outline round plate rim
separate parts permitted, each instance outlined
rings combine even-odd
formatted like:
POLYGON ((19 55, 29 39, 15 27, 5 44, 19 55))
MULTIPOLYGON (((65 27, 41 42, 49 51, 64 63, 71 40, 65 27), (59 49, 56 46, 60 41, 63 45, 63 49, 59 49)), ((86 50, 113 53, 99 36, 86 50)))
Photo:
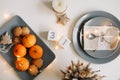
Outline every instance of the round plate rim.
MULTIPOLYGON (((102 60, 103 58, 107 58, 113 55, 115 53, 117 48, 115 50, 112 51, 112 53, 108 53, 109 55, 103 57, 103 56, 101 57, 101 56, 95 56, 95 55, 92 55, 96 53, 93 53, 93 54, 89 53, 86 52, 88 55, 90 55, 91 57, 94 57, 94 58, 101 58, 102 60)), ((114 24, 114 26, 116 26, 116 23, 115 22, 113 22, 113 20, 111 21, 111 19, 105 17, 95 17, 89 20, 85 23, 86 26, 86 23, 88 23, 90 21, 94 19, 98 19, 98 18, 104 18, 104 19, 108 19, 109 20, 112 22, 112 24, 114 24), (115 23, 115 24, 114 23, 115 23)), ((81 35, 81 33, 79 35, 81 35)), ((79 36, 79 38, 81 37, 79 36)), ((105 54, 106 54, 106 53, 105 54)))
MULTIPOLYGON (((83 48, 80 48, 77 37, 78 35, 79 29, 81 24, 84 24, 82 23, 92 18, 97 17, 105 17, 110 19, 115 22, 116 22, 117 25, 120 26, 120 22, 119 21, 116 17, 109 13, 104 11, 91 11, 93 12, 89 12, 85 14, 79 19, 75 25, 74 29, 73 30, 73 36, 72 34, 73 41, 73 45, 75 50, 78 54, 78 55, 89 62, 95 63, 98 64, 106 63, 111 61, 116 58, 119 54, 120 48, 119 50, 120 46, 119 45, 118 50, 115 55, 114 53, 113 56, 109 56, 111 57, 101 59, 92 57, 86 53, 85 52, 85 51, 81 49, 83 48)), ((119 28, 120 30, 120 27, 118 27, 119 28)))

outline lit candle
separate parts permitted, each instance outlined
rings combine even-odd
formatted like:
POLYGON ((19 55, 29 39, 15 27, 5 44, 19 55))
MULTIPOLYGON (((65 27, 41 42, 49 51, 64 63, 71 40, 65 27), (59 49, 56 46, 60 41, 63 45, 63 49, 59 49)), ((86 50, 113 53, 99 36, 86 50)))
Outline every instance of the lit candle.
POLYGON ((118 40, 120 41, 120 36, 118 36, 118 40))
POLYGON ((11 17, 9 13, 5 13, 2 15, 0 15, 0 27, 2 27, 2 26, 5 22, 11 18, 11 17))
POLYGON ((55 47, 54 45, 55 50, 58 50, 60 47, 59 43, 57 42, 59 41, 55 41, 55 47))
POLYGON ((55 50, 58 50, 59 48, 59 46, 57 44, 55 47, 55 50))
POLYGON ((5 13, 4 12, 3 17, 5 20, 9 20, 11 17, 12 16, 8 13, 5 13))
POLYGON ((53 0, 52 3, 52 7, 55 12, 60 13, 64 13, 66 11, 67 7, 66 1, 64 0, 53 0))

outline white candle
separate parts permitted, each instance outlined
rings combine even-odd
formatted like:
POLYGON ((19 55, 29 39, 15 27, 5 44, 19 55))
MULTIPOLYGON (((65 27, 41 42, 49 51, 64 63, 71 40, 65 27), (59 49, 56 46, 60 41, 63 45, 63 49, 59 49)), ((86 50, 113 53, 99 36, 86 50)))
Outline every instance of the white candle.
POLYGON ((64 0, 53 0, 52 3, 52 7, 55 12, 60 13, 64 13, 66 11, 67 7, 66 1, 64 0))

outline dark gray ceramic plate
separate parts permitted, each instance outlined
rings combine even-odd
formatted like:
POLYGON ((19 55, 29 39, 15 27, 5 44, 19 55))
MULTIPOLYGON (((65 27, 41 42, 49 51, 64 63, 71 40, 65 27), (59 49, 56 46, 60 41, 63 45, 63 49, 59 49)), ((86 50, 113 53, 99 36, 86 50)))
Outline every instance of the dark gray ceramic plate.
MULTIPOLYGON (((44 62, 44 64, 42 68, 38 70, 41 71, 39 73, 45 69, 55 58, 55 56, 53 52, 49 49, 45 43, 35 34, 29 26, 29 25, 26 24, 23 20, 23 19, 18 16, 14 16, 11 20, 4 24, 3 26, 0 30, 0 35, 3 35, 6 31, 7 33, 8 31, 13 38, 12 32, 14 27, 19 26, 28 26, 28 28, 32 31, 30 33, 34 34, 35 35, 36 35, 37 41, 36 45, 37 44, 40 45, 43 49, 44 53, 42 58, 44 62)), ((15 67, 14 63, 16 59, 16 57, 14 57, 13 52, 13 46, 8 53, 1 53, 1 54, 6 60, 13 68, 22 80, 32 80, 37 76, 31 76, 27 71, 25 72, 18 71, 15 67)), ((26 56, 31 62, 31 58, 27 56, 26 56)))
POLYGON ((83 34, 83 30, 82 30, 87 23, 88 23, 90 24, 89 25, 90 26, 91 24, 93 25, 94 23, 94 25, 98 24, 98 26, 100 22, 98 21, 99 22, 95 21, 99 18, 99 19, 102 18, 103 20, 107 20, 105 19, 112 21, 113 25, 120 29, 120 23, 118 19, 111 14, 108 13, 103 11, 95 11, 87 13, 80 18, 76 24, 73 31, 73 43, 75 50, 81 57, 90 62, 100 64, 109 62, 116 58, 119 54, 120 50, 120 46, 118 43, 118 46, 115 50, 111 51, 98 51, 94 53, 95 52, 89 52, 84 50, 84 45, 83 47, 84 43, 83 45, 84 42, 82 38, 84 37, 80 36, 80 34, 83 34), (93 22, 92 23, 90 23, 89 22, 93 22), (107 55, 104 54, 108 53, 107 54, 107 55))
MULTIPOLYGON (((91 29, 91 27, 100 26, 105 26, 103 25, 110 26, 115 26, 116 27, 117 26, 114 21, 110 20, 109 18, 103 17, 96 17, 92 19, 91 19, 87 22, 85 23, 84 27, 85 29, 88 25, 91 29)), ((94 51, 90 50, 86 50, 86 54, 87 53, 91 56, 97 58, 107 58, 111 56, 115 53, 117 52, 115 52, 117 48, 113 50, 92 50, 94 51)), ((81 37, 81 34, 80 35, 81 37)), ((94 44, 94 43, 93 42, 93 44, 94 44)))

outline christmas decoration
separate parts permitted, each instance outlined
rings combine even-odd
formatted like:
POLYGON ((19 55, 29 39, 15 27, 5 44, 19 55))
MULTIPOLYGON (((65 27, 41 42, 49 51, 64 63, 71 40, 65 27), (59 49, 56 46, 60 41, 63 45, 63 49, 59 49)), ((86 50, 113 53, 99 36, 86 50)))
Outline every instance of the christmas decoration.
POLYGON ((12 42, 11 36, 7 33, 9 32, 6 32, 4 36, 3 34, 0 42, 0 44, 11 44, 12 42))
POLYGON ((66 14, 62 14, 64 15, 57 15, 58 19, 57 23, 59 23, 63 25, 64 25, 68 22, 69 22, 70 19, 68 18, 66 14))
POLYGON ((0 38, 0 52, 5 53, 7 53, 11 48, 13 46, 12 39, 9 33, 7 31, 4 35, 3 34, 1 38, 0 36, 1 40, 0 38))
POLYGON ((90 67, 89 69, 90 63, 85 66, 84 65, 82 62, 81 64, 79 60, 76 65, 73 61, 71 61, 71 65, 67 67, 67 70, 65 71, 61 70, 61 71, 63 74, 63 79, 61 80, 100 80, 104 77, 106 76, 101 76, 95 73, 98 72, 101 70, 96 71, 92 71, 92 70, 90 67))

